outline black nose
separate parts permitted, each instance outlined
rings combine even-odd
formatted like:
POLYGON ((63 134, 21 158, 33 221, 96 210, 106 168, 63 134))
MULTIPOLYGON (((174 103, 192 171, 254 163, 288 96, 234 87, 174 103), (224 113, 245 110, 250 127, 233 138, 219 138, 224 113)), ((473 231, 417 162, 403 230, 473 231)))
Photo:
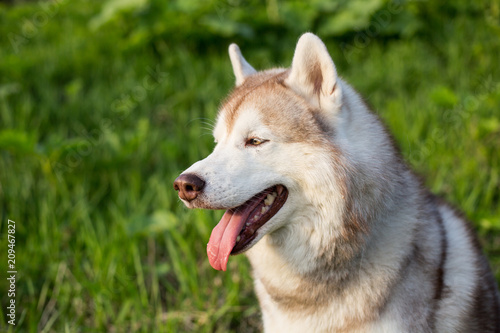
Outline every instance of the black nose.
POLYGON ((181 174, 174 182, 174 189, 177 191, 180 198, 187 201, 191 201, 195 199, 202 190, 203 190, 205 183, 202 179, 194 174, 186 173, 188 174, 181 174))

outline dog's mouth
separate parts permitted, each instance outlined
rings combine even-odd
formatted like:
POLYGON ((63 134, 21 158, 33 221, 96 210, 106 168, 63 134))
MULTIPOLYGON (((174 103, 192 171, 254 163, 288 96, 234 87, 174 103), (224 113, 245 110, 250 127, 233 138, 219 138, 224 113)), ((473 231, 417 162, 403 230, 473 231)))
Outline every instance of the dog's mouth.
POLYGON ((221 220, 213 230, 207 248, 207 252, 210 264, 216 270, 226 270, 228 259, 230 254, 238 254, 243 252, 248 249, 250 243, 254 240, 257 235, 257 231, 279 211, 285 202, 288 196, 288 190, 282 185, 276 185, 257 194, 240 206, 227 210, 221 220))

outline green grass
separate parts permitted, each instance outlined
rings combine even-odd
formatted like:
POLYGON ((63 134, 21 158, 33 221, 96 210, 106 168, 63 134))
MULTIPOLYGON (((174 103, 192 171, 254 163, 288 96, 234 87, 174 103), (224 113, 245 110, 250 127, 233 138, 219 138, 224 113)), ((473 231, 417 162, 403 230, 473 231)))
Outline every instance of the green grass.
MULTIPOLYGON (((268 25, 269 35, 242 37, 238 34, 212 37, 200 27, 189 25, 189 34, 179 30, 176 38, 166 35, 151 22, 134 31, 125 19, 113 19, 96 31, 88 25, 100 12, 101 4, 87 1, 62 1, 50 17, 14 49, 11 36, 21 36, 43 5, 31 2, 12 6, 0 5, 0 217, 0 272, 6 272, 7 219, 16 220, 17 316, 15 329, 6 323, 7 282, 1 278, 0 331, 89 332, 99 331, 120 332, 183 332, 258 332, 260 325, 258 304, 253 293, 249 264, 243 256, 230 258, 228 273, 213 271, 204 252, 211 231, 222 212, 190 211, 182 206, 171 186, 179 172, 209 153, 214 146, 210 131, 219 104, 234 83, 226 50, 230 40, 242 44, 245 55, 256 68, 290 64, 298 34, 285 24, 280 28, 274 23, 268 25)), ((429 23, 410 36, 386 33, 372 37, 367 45, 346 54, 345 45, 355 45, 360 33, 352 29, 344 34, 325 38, 340 74, 360 92, 388 124, 404 155, 432 190, 460 207, 474 223, 496 275, 500 279, 500 70, 497 63, 500 52, 499 8, 495 2, 483 2, 475 8, 444 8, 447 17, 432 18, 439 6, 424 1, 413 4, 401 14, 429 15, 429 23)), ((269 6, 261 8, 271 22, 276 19, 269 6)), ((228 1, 217 8, 227 10, 228 1)))

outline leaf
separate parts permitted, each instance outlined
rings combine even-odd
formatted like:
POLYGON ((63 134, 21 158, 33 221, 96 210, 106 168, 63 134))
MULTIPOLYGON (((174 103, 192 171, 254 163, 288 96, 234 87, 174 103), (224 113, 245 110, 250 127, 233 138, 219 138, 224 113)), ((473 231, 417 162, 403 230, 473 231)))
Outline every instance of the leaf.
POLYGON ((332 36, 330 35, 338 36, 350 31, 358 31, 367 28, 370 24, 370 19, 373 14, 380 9, 381 9, 385 2, 384 0, 371 0, 367 1, 363 0, 354 0, 349 2, 343 7, 341 7, 337 13, 327 18, 326 22, 320 26, 318 33, 325 36, 332 36))
POLYGON ((17 93, 21 91, 21 85, 17 83, 10 83, 8 84, 0 85, 0 99, 5 97, 9 95, 17 93))
POLYGON ((455 94, 452 90, 447 87, 443 86, 438 86, 440 87, 435 88, 431 94, 431 99, 437 106, 445 108, 452 108, 457 104, 458 100, 457 96, 455 94))
POLYGON ((149 215, 141 215, 133 217, 130 222, 127 226, 127 233, 132 236, 141 235, 150 235, 159 234, 172 229, 178 225, 178 219, 176 215, 169 211, 163 210, 156 210, 153 214, 149 215))
POLYGON ((246 37, 253 37, 253 31, 251 27, 245 24, 233 21, 233 20, 220 17, 210 16, 206 16, 200 20, 200 25, 206 26, 211 33, 226 37, 231 37, 239 34, 246 37))
POLYGON ((25 154, 34 152, 35 142, 34 138, 30 137, 26 132, 11 129, 8 129, 0 131, 0 150, 8 150, 12 152, 23 153, 25 154))
POLYGON ((483 135, 488 134, 494 133, 500 131, 500 120, 496 117, 488 117, 490 118, 481 119, 479 124, 480 130, 481 131, 483 135))
POLYGON ((122 12, 128 11, 139 10, 143 8, 148 4, 148 0, 112 0, 106 2, 101 11, 101 12, 90 21, 89 25, 91 29, 95 30, 99 28, 114 18, 118 14, 122 12))

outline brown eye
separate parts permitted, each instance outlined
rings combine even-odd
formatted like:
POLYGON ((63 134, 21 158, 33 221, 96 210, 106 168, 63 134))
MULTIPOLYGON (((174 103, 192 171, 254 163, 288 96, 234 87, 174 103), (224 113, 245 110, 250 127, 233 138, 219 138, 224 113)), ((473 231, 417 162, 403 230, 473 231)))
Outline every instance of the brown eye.
POLYGON ((246 142, 245 146, 256 146, 260 145, 266 141, 258 138, 249 138, 246 142))

